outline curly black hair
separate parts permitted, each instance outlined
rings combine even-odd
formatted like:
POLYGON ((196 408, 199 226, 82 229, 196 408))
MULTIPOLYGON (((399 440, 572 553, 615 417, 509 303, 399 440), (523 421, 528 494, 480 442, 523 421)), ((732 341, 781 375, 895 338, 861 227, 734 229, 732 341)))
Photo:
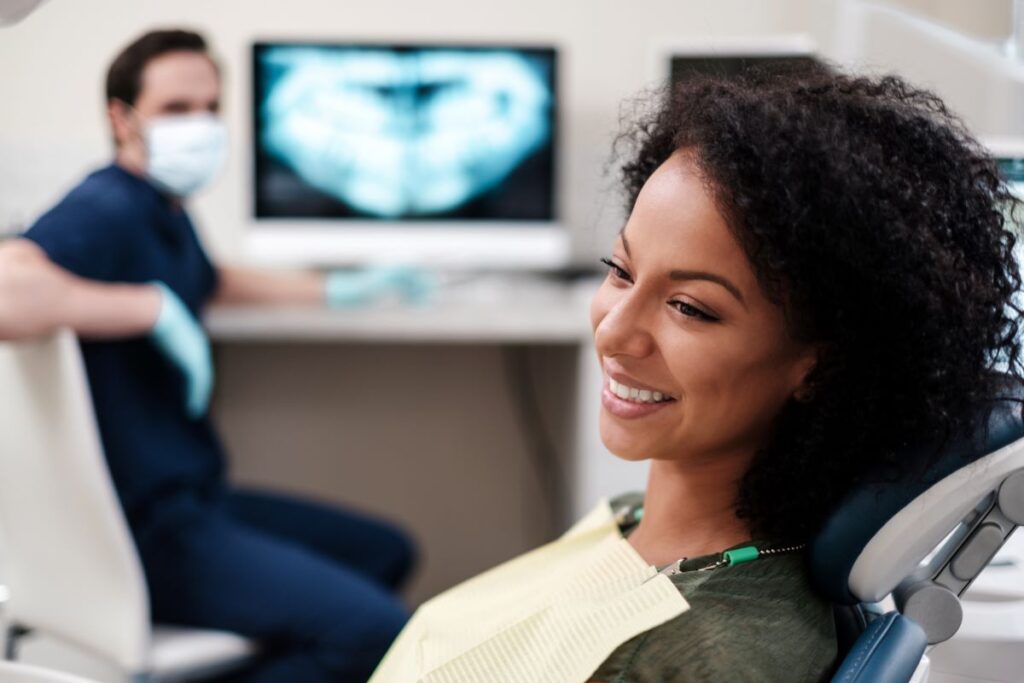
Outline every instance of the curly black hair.
POLYGON ((818 346, 820 359, 808 379, 810 399, 790 402, 778 417, 771 440, 759 451, 739 488, 737 511, 761 537, 801 540, 812 535, 836 500, 856 482, 906 471, 905 453, 910 444, 943 444, 973 428, 979 407, 998 395, 1007 374, 1021 380, 1018 334, 1021 312, 1016 297, 1021 285, 1010 219, 1019 206, 989 155, 937 96, 895 77, 851 76, 823 67, 750 70, 736 77, 694 77, 642 102, 615 146, 630 212, 646 179, 677 150, 689 150, 713 198, 749 259, 766 295, 783 308, 793 336, 818 346))

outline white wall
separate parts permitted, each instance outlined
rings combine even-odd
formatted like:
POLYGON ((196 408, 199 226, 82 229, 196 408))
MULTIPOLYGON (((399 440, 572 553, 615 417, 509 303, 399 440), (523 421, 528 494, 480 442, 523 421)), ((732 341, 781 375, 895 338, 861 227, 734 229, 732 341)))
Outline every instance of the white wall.
POLYGON ((885 4, 914 13, 954 29, 963 34, 981 39, 1002 40, 1006 38, 1010 30, 1013 0, 888 0, 885 4))
MULTIPOLYGON (((1003 49, 1012 24, 1007 12, 1009 2, 961 3, 961 5, 988 11, 989 22, 966 21, 966 17, 952 12, 950 3, 937 0, 930 15, 912 15, 884 3, 855 0, 839 0, 833 26, 835 30, 829 43, 829 56, 836 61, 871 71, 896 71, 913 83, 936 91, 951 109, 960 115, 976 135, 984 137, 1010 137, 1024 135, 1024 61, 1007 57, 1003 49)), ((922 5, 922 1, 901 4, 922 5)))
MULTIPOLYGON (((512 2, 465 0, 346 2, 339 0, 300 0, 257 2, 246 0, 51 0, 21 24, 0 30, 0 234, 23 227, 79 179, 85 170, 102 163, 110 154, 103 111, 102 82, 107 64, 121 47, 142 32, 155 27, 185 25, 206 33, 225 67, 225 109, 235 145, 226 173, 195 205, 195 212, 210 249, 221 258, 240 260, 249 212, 249 45, 254 39, 325 39, 546 42, 560 47, 562 101, 560 175, 562 215, 573 235, 576 260, 590 262, 603 251, 622 218, 612 179, 601 176, 617 124, 620 103, 657 77, 654 55, 660 46, 682 40, 799 33, 812 33, 830 54, 836 37, 832 22, 838 0, 642 0, 629 6, 620 0, 519 0, 512 2)), ((1009 33, 1009 1, 898 0, 890 2, 989 41, 1009 33)), ((897 68, 925 81, 962 109, 985 107, 971 76, 956 80, 956 71, 928 69, 900 38, 896 50, 873 42, 862 50, 866 62, 883 69, 897 68)), ((985 128, 984 113, 967 112, 967 119, 985 128)))
POLYGON ((564 218, 575 236, 576 254, 588 260, 603 250, 621 218, 617 199, 606 192, 611 181, 601 177, 617 122, 619 102, 653 79, 651 53, 655 46, 681 38, 799 32, 811 26, 822 4, 813 0, 748 1, 648 0, 630 4, 617 0, 518 0, 511 2, 460 0, 345 2, 338 0, 291 0, 287 2, 238 0, 51 0, 21 24, 0 31, 0 230, 28 222, 78 179, 86 168, 101 163, 109 154, 102 99, 102 82, 107 64, 122 46, 146 29, 183 24, 206 33, 225 67, 225 110, 233 135, 234 152, 226 172, 217 185, 196 201, 195 212, 210 247, 218 256, 239 258, 248 214, 246 150, 249 131, 249 44, 256 39, 285 38, 550 42, 562 50, 561 186, 564 218))

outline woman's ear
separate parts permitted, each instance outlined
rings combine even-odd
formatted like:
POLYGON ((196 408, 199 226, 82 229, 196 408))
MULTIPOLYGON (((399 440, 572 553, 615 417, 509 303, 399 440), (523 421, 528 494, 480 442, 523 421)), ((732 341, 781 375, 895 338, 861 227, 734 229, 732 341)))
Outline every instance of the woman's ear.
POLYGON ((814 397, 814 387, 810 377, 819 362, 820 349, 815 346, 808 346, 797 358, 794 364, 794 382, 795 388, 792 394, 793 399, 801 403, 810 402, 814 397))
POLYGON ((813 389, 809 385, 805 384, 799 387, 793 394, 793 399, 799 403, 808 403, 812 401, 814 397, 813 389))

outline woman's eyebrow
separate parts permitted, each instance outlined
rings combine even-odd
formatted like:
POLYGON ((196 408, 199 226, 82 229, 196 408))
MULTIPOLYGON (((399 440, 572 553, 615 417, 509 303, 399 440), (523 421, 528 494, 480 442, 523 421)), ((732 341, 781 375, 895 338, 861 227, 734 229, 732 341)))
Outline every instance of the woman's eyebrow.
POLYGON ((674 270, 669 273, 669 278, 674 281, 697 280, 706 280, 720 285, 728 291, 746 308, 746 303, 739 289, 727 279, 719 275, 704 271, 682 270, 674 270))
MULTIPOLYGON (((725 277, 712 273, 704 271, 684 270, 674 270, 669 273, 669 278, 674 281, 699 280, 706 280, 720 285, 728 291, 747 309, 747 306, 743 296, 739 289, 730 281, 725 277)), ((628 256, 632 257, 628 241, 625 236, 624 229, 619 233, 619 237, 628 256)))

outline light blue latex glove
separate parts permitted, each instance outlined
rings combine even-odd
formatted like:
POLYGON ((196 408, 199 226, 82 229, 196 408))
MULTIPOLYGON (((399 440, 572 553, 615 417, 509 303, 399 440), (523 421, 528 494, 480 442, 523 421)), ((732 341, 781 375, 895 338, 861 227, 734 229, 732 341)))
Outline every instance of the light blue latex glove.
POLYGON ((185 411, 190 418, 197 419, 206 414, 213 386, 213 369, 209 341, 202 327, 179 297, 162 282, 152 282, 161 291, 161 309, 157 320, 149 334, 152 341, 168 360, 181 371, 185 379, 185 411))
POLYGON ((325 279, 324 298, 326 304, 333 308, 354 307, 368 305, 391 296, 396 296, 406 303, 416 305, 421 305, 427 302, 437 285, 430 273, 409 266, 389 265, 350 271, 334 271, 327 274, 325 279))

